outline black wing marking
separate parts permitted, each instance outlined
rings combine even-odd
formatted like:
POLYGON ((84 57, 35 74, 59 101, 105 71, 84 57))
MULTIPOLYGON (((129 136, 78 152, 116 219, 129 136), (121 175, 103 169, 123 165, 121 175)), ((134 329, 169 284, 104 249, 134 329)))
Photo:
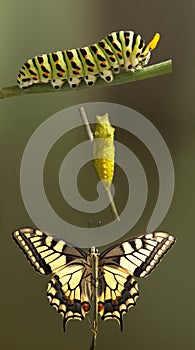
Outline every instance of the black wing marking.
POLYGON ((16 242, 25 254, 27 258, 35 269, 41 274, 50 274, 56 271, 63 266, 77 259, 86 259, 86 253, 80 249, 72 246, 68 243, 58 238, 56 238, 41 231, 41 230, 25 227, 17 230, 12 233, 13 237, 16 242))
POLYGON ((150 274, 153 269, 157 266, 163 257, 171 247, 172 247, 176 240, 173 236, 165 232, 154 232, 150 233, 142 234, 132 238, 129 240, 119 244, 117 244, 106 250, 100 255, 101 264, 104 265, 114 264, 123 268, 127 271, 129 271, 130 275, 133 275, 137 277, 144 277, 150 274))

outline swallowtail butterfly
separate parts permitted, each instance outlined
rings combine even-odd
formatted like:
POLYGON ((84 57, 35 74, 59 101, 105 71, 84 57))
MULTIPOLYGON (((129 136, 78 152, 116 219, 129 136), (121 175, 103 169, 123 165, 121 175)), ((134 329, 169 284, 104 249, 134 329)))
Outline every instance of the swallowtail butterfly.
POLYGON ((115 129, 111 125, 109 119, 108 113, 104 114, 106 115, 100 116, 96 116, 96 127, 94 135, 93 148, 94 165, 97 171, 99 177, 106 189, 110 190, 110 186, 113 178, 114 172, 114 157, 115 153, 114 142, 114 133, 115 129))
POLYGON ((111 33, 97 43, 90 46, 76 49, 71 49, 63 51, 51 52, 53 53, 39 55, 27 60, 22 66, 19 71, 17 79, 19 86, 23 89, 27 88, 36 83, 51 83, 54 89, 60 89, 66 80, 71 88, 77 88, 83 78, 88 86, 93 86, 95 83, 97 78, 100 77, 109 83, 113 80, 113 74, 119 74, 122 67, 126 71, 140 69, 148 63, 151 55, 151 51, 155 48, 160 38, 160 34, 156 33, 152 40, 146 45, 143 39, 138 35, 132 31, 120 31, 111 33))
POLYGON ((117 243, 100 254, 94 247, 89 250, 88 254, 81 249, 73 246, 63 240, 54 237, 36 229, 25 227, 27 228, 21 228, 13 232, 13 238, 25 254, 32 265, 39 273, 44 275, 53 274, 48 286, 47 295, 50 303, 63 317, 64 331, 67 321, 73 319, 84 320, 87 312, 89 312, 92 299, 95 292, 94 286, 98 284, 98 310, 102 320, 115 319, 119 322, 122 331, 123 325, 123 314, 127 313, 128 309, 135 306, 139 294, 138 287, 134 277, 146 277, 158 264, 162 258, 175 242, 175 238, 171 235, 165 232, 157 232, 141 234, 122 243, 117 243), (98 260, 98 280, 94 282, 94 278, 92 270, 92 261, 95 256, 98 260))

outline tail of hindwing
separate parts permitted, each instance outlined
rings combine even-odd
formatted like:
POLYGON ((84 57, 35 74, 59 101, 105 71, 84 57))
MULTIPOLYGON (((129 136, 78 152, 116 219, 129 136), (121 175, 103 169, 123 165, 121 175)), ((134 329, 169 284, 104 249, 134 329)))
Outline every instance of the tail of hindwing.
POLYGON ((86 314, 90 309, 90 305, 88 299, 84 301, 84 300, 73 298, 75 299, 70 299, 70 294, 69 290, 65 291, 57 275, 55 275, 51 280, 48 285, 47 294, 51 307, 52 306, 62 315, 63 319, 63 328, 65 332, 67 322, 72 319, 76 319, 82 321, 84 320, 86 314))

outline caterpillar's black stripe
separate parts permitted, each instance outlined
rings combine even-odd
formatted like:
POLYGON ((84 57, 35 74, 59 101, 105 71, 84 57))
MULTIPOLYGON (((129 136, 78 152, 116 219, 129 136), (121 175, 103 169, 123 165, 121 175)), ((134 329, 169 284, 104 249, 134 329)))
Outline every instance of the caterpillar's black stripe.
POLYGON ((67 81, 72 88, 76 88, 83 78, 88 86, 93 86, 98 76, 105 80, 107 82, 112 82, 114 74, 118 74, 123 66, 126 71, 143 68, 143 66, 147 64, 151 56, 151 52, 156 46, 159 40, 160 36, 158 32, 147 46, 141 36, 131 31, 118 31, 110 34, 96 44, 81 48, 54 52, 36 56, 32 59, 26 61, 19 71, 17 81, 20 87, 24 89, 36 83, 42 82, 43 83, 51 83, 54 89, 60 89, 64 82, 67 81))

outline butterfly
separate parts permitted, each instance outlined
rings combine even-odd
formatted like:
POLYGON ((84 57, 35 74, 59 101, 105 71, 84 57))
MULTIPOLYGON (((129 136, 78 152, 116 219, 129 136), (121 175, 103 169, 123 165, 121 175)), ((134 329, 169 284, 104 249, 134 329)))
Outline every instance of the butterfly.
POLYGON ((36 271, 43 275, 54 274, 48 284, 47 295, 50 303, 63 317, 63 323, 64 331, 67 322, 72 319, 84 320, 86 315, 90 310, 92 301, 96 292, 97 298, 97 306, 99 314, 103 320, 114 319, 119 322, 121 330, 123 329, 123 316, 131 307, 135 306, 139 295, 138 284, 133 277, 145 277, 149 275, 159 263, 162 258, 173 245, 176 239, 172 235, 165 232, 157 232, 141 234, 131 238, 121 243, 117 243, 101 253, 94 247, 90 248, 88 253, 79 248, 68 243, 61 239, 45 233, 38 229, 26 227, 13 231, 13 238, 22 250, 36 271))

